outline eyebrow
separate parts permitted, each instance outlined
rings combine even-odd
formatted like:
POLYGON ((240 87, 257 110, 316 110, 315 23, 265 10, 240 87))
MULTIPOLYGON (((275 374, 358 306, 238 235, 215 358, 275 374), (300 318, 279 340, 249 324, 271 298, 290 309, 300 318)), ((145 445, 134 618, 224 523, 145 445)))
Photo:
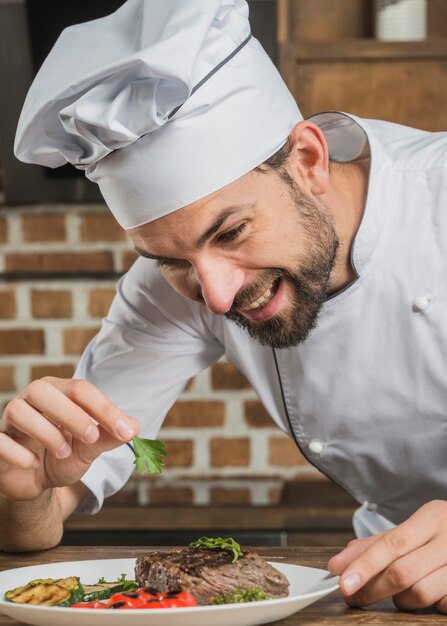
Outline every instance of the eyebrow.
POLYGON ((241 209, 237 207, 231 207, 221 211, 216 217, 214 221, 211 225, 196 241, 194 247, 198 249, 202 248, 207 241, 214 235, 229 217, 241 209))
MULTIPOLYGON (((209 239, 216 233, 229 217, 241 210, 240 209, 246 207, 228 207, 230 208, 223 209, 216 217, 212 223, 202 235, 195 241, 194 246, 197 249, 202 248, 209 239)), ((140 255, 146 258, 160 261, 173 260, 167 257, 151 254, 135 245, 134 247, 135 251, 140 255)))

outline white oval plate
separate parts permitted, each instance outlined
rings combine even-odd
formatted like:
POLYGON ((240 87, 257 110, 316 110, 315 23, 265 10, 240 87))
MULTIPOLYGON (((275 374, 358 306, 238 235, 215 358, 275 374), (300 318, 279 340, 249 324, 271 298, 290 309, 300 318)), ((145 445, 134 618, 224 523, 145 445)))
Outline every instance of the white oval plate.
POLYGON ((330 593, 338 588, 338 578, 328 577, 328 572, 319 569, 282 563, 271 563, 287 577, 290 583, 289 596, 285 598, 240 604, 167 609, 147 609, 107 610, 64 608, 15 604, 4 600, 5 591, 24 585, 35 578, 62 578, 77 575, 84 584, 92 584, 102 577, 114 581, 124 573, 130 578, 134 578, 135 559, 104 559, 44 564, 7 570, 0 573, 0 611, 19 621, 36 626, 99 626, 201 626, 229 626, 251 626, 263 624, 282 619, 300 610, 330 593))

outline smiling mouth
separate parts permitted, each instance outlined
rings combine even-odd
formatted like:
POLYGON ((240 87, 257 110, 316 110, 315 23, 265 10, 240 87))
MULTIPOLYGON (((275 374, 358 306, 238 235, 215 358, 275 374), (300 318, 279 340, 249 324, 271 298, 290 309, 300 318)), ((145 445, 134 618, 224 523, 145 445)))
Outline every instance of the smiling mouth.
POLYGON ((245 311, 249 311, 262 308, 266 306, 272 299, 275 295, 278 289, 281 279, 282 278, 277 278, 257 299, 253 301, 248 305, 239 310, 245 311))

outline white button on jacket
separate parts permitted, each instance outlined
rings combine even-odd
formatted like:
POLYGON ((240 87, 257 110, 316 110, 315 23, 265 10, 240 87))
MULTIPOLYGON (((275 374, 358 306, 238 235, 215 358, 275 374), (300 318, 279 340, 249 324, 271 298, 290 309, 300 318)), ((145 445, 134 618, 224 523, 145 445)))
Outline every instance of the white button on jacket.
POLYGON ((309 444, 309 450, 313 453, 317 455, 322 455, 324 450, 324 443, 318 440, 312 440, 309 444))
POLYGON ((423 296, 419 296, 414 299, 413 304, 413 309, 417 312, 422 312, 426 310, 429 306, 430 302, 428 298, 423 296))

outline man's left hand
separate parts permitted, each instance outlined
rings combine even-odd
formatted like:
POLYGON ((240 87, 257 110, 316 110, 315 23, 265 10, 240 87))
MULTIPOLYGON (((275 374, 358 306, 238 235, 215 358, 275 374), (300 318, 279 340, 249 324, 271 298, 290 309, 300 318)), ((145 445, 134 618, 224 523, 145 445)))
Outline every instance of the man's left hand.
POLYGON ((403 523, 384 533, 363 539, 351 541, 344 550, 329 561, 328 568, 331 574, 341 576, 340 587, 347 604, 354 607, 366 606, 392 595, 396 607, 403 610, 415 610, 433 605, 441 613, 447 613, 447 501, 435 500, 424 505, 403 523))

